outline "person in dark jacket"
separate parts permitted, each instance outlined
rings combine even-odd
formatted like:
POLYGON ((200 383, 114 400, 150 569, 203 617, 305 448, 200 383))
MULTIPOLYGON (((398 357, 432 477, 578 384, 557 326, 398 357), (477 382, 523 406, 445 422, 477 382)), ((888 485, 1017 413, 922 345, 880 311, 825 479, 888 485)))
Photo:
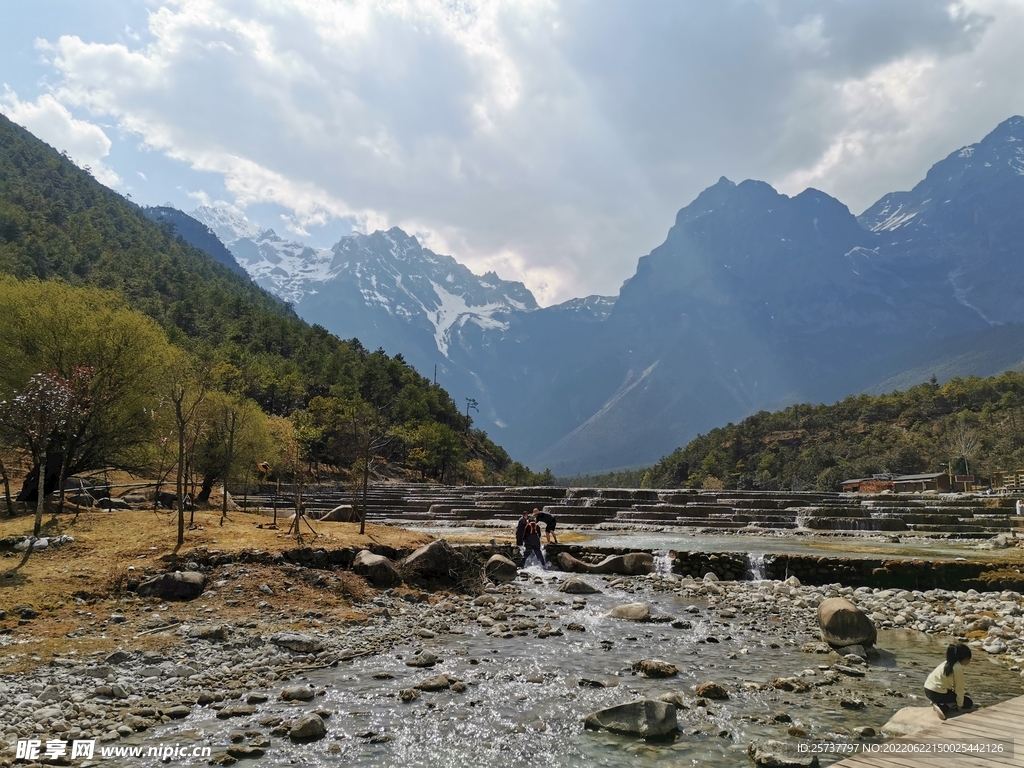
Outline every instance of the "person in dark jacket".
POLYGON ((532 554, 536 555, 542 567, 547 568, 546 560, 541 548, 541 529, 535 518, 531 516, 524 529, 524 542, 526 550, 524 560, 524 565, 532 554))
POLYGON ((557 522, 555 516, 545 511, 541 511, 534 509, 534 515, 539 523, 543 523, 545 526, 546 541, 549 543, 558 543, 557 534, 555 534, 555 530, 557 522))
POLYGON ((516 547, 524 547, 524 532, 529 520, 528 512, 523 511, 521 517, 518 522, 516 534, 516 547))

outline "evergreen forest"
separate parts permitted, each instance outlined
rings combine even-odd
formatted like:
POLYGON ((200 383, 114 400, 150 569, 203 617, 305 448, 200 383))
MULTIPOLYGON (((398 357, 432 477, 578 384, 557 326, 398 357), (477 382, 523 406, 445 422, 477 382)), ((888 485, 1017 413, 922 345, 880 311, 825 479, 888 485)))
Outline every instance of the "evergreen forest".
POLYGON ((797 404, 776 412, 761 411, 739 422, 703 434, 664 458, 653 467, 591 478, 605 483, 658 488, 679 487, 776 490, 781 489, 834 491, 843 480, 883 473, 908 474, 934 472, 975 475, 983 483, 997 473, 1024 468, 1024 373, 1007 372, 993 378, 955 378, 941 385, 933 380, 907 390, 878 395, 854 395, 832 405, 797 404))

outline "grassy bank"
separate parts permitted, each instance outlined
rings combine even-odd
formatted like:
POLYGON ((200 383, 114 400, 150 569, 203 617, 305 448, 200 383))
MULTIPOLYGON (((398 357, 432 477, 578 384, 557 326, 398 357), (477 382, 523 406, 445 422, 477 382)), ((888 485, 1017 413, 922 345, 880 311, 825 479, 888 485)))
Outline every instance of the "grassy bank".
MULTIPOLYGON (((324 584, 315 585, 299 577, 302 569, 292 566, 245 565, 245 575, 191 602, 169 604, 124 592, 125 581, 162 569, 183 568, 189 551, 200 547, 227 553, 256 549, 273 554, 301 545, 285 531, 255 527, 270 522, 268 517, 233 512, 221 527, 219 511, 195 511, 196 528, 186 531, 185 547, 175 553, 176 515, 168 512, 138 511, 103 512, 92 510, 44 518, 44 536, 73 536, 74 543, 30 553, 6 552, 0 555, 0 608, 8 614, 0 623, 0 672, 15 672, 49 661, 56 656, 84 655, 122 648, 130 650, 163 647, 181 640, 171 631, 142 634, 142 621, 154 613, 166 619, 214 618, 229 623, 255 622, 259 627, 300 629, 332 622, 360 621, 363 617, 358 603, 372 593, 361 578, 340 571, 324 584), (22 606, 39 614, 28 621, 20 619, 22 606), (259 589, 267 584, 275 594, 269 596, 259 589), (272 607, 255 610, 260 600, 272 607), (109 619, 113 615, 126 617, 124 621, 109 619)), ((430 542, 430 535, 370 523, 361 537, 358 523, 313 523, 317 537, 304 525, 302 545, 332 549, 380 545, 404 550, 430 542)), ((0 519, 0 539, 31 534, 32 516, 0 519)), ((221 576, 209 573, 208 587, 221 576)))

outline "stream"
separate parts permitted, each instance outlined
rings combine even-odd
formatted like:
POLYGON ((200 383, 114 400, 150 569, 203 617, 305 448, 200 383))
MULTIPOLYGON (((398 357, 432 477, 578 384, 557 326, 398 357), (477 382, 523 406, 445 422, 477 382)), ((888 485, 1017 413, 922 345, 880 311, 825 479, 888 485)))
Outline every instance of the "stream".
MULTIPOLYGON (((944 655, 943 640, 917 631, 881 631, 877 642, 882 657, 869 663, 864 678, 842 677, 838 683, 791 694, 764 685, 773 679, 797 676, 812 684, 822 679, 831 663, 823 656, 800 651, 803 644, 814 640, 815 609, 806 607, 807 621, 794 623, 771 609, 779 583, 759 582, 748 585, 760 612, 723 618, 711 599, 697 600, 654 588, 654 577, 620 580, 587 575, 580 577, 603 592, 579 597, 556 591, 566 574, 529 568, 526 578, 490 592, 498 602, 491 612, 507 607, 507 632, 497 634, 474 621, 462 627, 455 612, 448 632, 399 644, 393 651, 305 674, 285 685, 307 682, 326 692, 306 704, 279 701, 280 686, 266 691, 271 698, 249 719, 218 720, 213 709, 196 708, 188 718, 125 739, 122 744, 188 743, 198 741, 222 753, 234 732, 255 730, 266 736, 258 721, 274 716, 291 719, 306 711, 330 710, 327 738, 303 745, 277 736, 254 765, 465 766, 707 766, 723 768, 750 764, 745 751, 752 738, 791 740, 786 730, 798 726, 818 740, 851 740, 864 726, 878 730, 900 707, 928 705, 920 694, 925 677, 944 655), (680 693, 689 708, 678 710, 680 738, 672 744, 647 743, 638 738, 583 730, 582 717, 595 710, 668 692, 680 693), (639 600, 650 604, 652 614, 686 620, 677 629, 669 623, 633 623, 604 616, 612 606, 639 600), (465 692, 425 692, 415 702, 401 703, 398 693, 437 673, 465 681, 465 692), (676 678, 648 679, 631 674, 632 661, 662 658, 680 669, 676 678), (701 702, 693 692, 695 685, 715 681, 729 690, 729 700, 701 702), (435 653, 442 661, 432 669, 414 669, 404 664, 419 649, 435 653), (515 632, 530 623, 562 629, 562 635, 538 638, 535 631, 515 632), (853 711, 839 704, 842 699, 862 701, 865 707, 853 711), (512 606, 511 595, 529 601, 512 606)), ((978 651, 968 671, 968 691, 983 707, 1021 694, 1021 677, 978 651)), ((159 765, 155 758, 107 759, 102 765, 159 765)), ((823 756, 822 765, 839 760, 823 756)))

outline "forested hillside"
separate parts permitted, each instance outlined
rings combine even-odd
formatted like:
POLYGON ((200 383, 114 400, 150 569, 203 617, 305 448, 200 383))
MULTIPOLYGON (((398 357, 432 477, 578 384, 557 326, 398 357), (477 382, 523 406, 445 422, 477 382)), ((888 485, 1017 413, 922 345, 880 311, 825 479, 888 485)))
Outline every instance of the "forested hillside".
POLYGON ((837 490, 841 480, 884 472, 909 473, 944 471, 951 466, 954 472, 986 476, 999 470, 1024 468, 1024 374, 1008 372, 994 378, 955 378, 940 386, 933 382, 879 396, 855 395, 833 405, 797 405, 772 413, 762 411, 740 422, 710 431, 670 454, 640 476, 646 487, 698 487, 764 489, 793 488, 837 490))
MULTIPOLYGON (((166 455, 169 435, 189 433, 181 470, 208 489, 217 477, 243 475, 232 447, 243 412, 261 452, 273 451, 278 473, 315 475, 332 468, 350 469, 388 459, 441 481, 502 482, 507 471, 529 480, 533 475, 477 430, 449 394, 409 367, 400 356, 368 351, 356 340, 346 341, 298 319, 291 308, 175 235, 170 227, 154 223, 134 204, 96 182, 87 172, 0 115, 0 277, 0 312, 4 317, 5 372, 0 378, 0 405, 9 408, 60 395, 69 409, 79 399, 94 410, 122 384, 92 359, 132 346, 131 333, 107 340, 103 324, 97 325, 98 348, 79 334, 54 330, 87 325, 106 306, 114 313, 108 322, 141 329, 139 336, 158 354, 145 356, 148 373, 136 394, 153 415, 148 426, 134 419, 131 449, 74 453, 71 417, 47 424, 43 437, 32 438, 0 429, 7 455, 30 456, 35 467, 44 455, 67 454, 66 471, 84 471, 113 465, 165 473, 180 460, 166 455), (192 399, 194 424, 168 428, 170 404, 184 407, 192 399), (149 316, 165 339, 158 343, 137 314, 149 316)), ((57 483, 48 462, 47 488, 57 483)))

